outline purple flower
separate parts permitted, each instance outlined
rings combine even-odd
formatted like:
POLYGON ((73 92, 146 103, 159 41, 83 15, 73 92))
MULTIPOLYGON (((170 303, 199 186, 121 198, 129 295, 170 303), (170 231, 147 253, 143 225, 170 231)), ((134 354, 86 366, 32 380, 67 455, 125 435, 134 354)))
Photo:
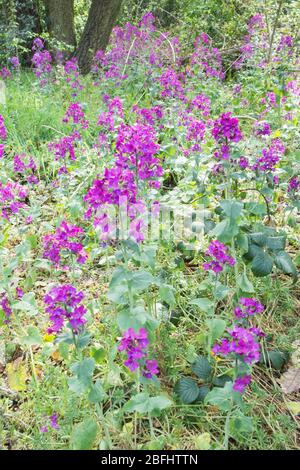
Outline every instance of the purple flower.
POLYGON ((270 135, 271 133, 271 128, 269 124, 267 122, 263 121, 257 121, 254 125, 254 131, 257 136, 263 136, 270 135))
POLYGON ((85 115, 80 104, 78 103, 71 103, 68 108, 64 116, 63 121, 65 123, 69 123, 71 120, 75 126, 76 125, 79 124, 80 125, 82 129, 87 129, 89 125, 88 121, 85 119, 85 115))
POLYGON ((50 425, 52 428, 53 429, 59 430, 59 426, 57 421, 58 417, 57 413, 53 413, 49 418, 50 422, 50 425))
POLYGON ((5 80, 6 79, 11 78, 12 75, 10 71, 5 67, 4 66, 1 70, 0 68, 0 77, 5 80))
POLYGON ((235 260, 227 254, 228 248, 223 244, 217 240, 213 240, 210 244, 205 254, 207 256, 213 257, 212 261, 203 264, 203 268, 208 271, 211 270, 215 273, 219 273, 223 271, 224 266, 227 264, 231 266, 235 265, 235 260))
POLYGON ((4 123, 4 119, 2 115, 0 113, 0 139, 1 139, 5 141, 7 137, 7 131, 4 123))
POLYGON ((192 101, 191 104, 191 109, 198 110, 204 115, 202 116, 207 116, 210 114, 211 102, 210 98, 208 97, 203 93, 200 94, 195 96, 192 101))
POLYGON ((0 182, 0 205, 2 217, 8 221, 12 215, 18 213, 21 208, 25 206, 25 200, 27 196, 27 191, 25 187, 17 183, 9 182, 5 184, 0 182))
POLYGON ((23 175, 26 179, 29 184, 38 184, 39 181, 37 176, 36 175, 37 167, 32 157, 26 157, 26 155, 15 155, 14 158, 13 162, 13 166, 14 172, 20 175, 23 175))
POLYGON ((233 385, 233 390, 239 392, 239 393, 243 393, 246 387, 250 384, 252 379, 251 375, 247 375, 240 377, 236 378, 236 379, 233 385))
POLYGON ((61 261, 62 255, 75 255, 76 260, 79 264, 83 264, 87 261, 88 256, 81 243, 84 233, 83 228, 67 223, 66 221, 62 221, 60 225, 56 230, 54 234, 49 234, 45 235, 43 240, 44 248, 44 257, 50 259, 57 268, 61 265, 61 261))
POLYGON ((117 350, 126 352, 128 358, 124 361, 124 365, 129 368, 132 372, 140 367, 142 371, 143 376, 150 379, 159 373, 157 362, 148 358, 147 348, 149 344, 148 335, 146 330, 142 327, 137 333, 133 328, 130 328, 124 333, 117 350))
POLYGON ((296 176, 290 179, 288 186, 288 192, 295 192, 299 190, 300 188, 300 179, 296 176))
POLYGON ((52 57, 49 51, 44 48, 44 44, 41 38, 36 38, 33 42, 32 50, 35 52, 31 60, 34 67, 34 73, 36 77, 40 80, 40 86, 43 87, 48 83, 49 77, 52 71, 52 57))
MULTIPOLYGON (((58 415, 55 411, 51 416, 46 416, 45 419, 49 424, 49 425, 52 429, 59 430, 60 428, 57 421, 58 419, 58 415)), ((46 433, 50 430, 49 429, 47 425, 42 425, 40 428, 40 432, 42 433, 46 433)))
POLYGON ((0 296, 0 307, 4 313, 6 317, 6 322, 8 322, 10 317, 12 314, 12 310, 10 306, 9 300, 6 294, 5 293, 1 293, 0 296))
POLYGON ((191 57, 191 64, 199 66, 200 71, 205 73, 209 77, 215 77, 219 79, 223 80, 225 76, 222 65, 222 57, 220 52, 218 48, 211 46, 211 41, 209 36, 205 33, 201 33, 196 39, 194 46, 194 51, 191 57))
POLYGON ((161 87, 163 88, 161 95, 165 98, 178 98, 182 100, 184 99, 184 90, 182 84, 180 80, 181 76, 176 73, 172 68, 167 68, 162 74, 159 79, 161 87))
POLYGON ((235 354, 242 360, 246 363, 251 364, 259 361, 260 355, 260 346, 255 339, 257 338, 254 332, 248 329, 243 328, 235 325, 232 330, 228 331, 231 338, 230 339, 224 338, 222 339, 220 344, 216 344, 212 349, 213 353, 217 355, 219 354, 223 356, 226 356, 230 354, 235 354))
POLYGON ((18 58, 19 57, 13 56, 15 57, 11 57, 10 60, 10 61, 12 65, 12 67, 16 69, 20 67, 20 62, 18 58))
POLYGON ((229 113, 223 113, 220 118, 214 121, 214 125, 213 127, 212 134, 216 141, 220 143, 224 142, 238 142, 242 139, 242 135, 239 126, 239 122, 237 118, 231 117, 233 113, 227 112, 229 113))
POLYGON ((81 303, 84 298, 83 292, 77 292, 76 288, 71 285, 62 285, 57 287, 53 287, 48 294, 45 294, 44 301, 47 306, 46 311, 49 315, 52 325, 48 330, 49 333, 57 333, 61 331, 64 325, 65 320, 69 321, 70 326, 74 333, 78 333, 79 331, 86 322, 84 317, 86 313, 86 308, 81 303))
POLYGON ((235 317, 239 319, 254 316, 255 314, 259 314, 263 312, 264 311, 264 307, 257 299, 253 298, 245 298, 243 297, 239 299, 239 304, 235 309, 234 311, 235 317))
POLYGON ((282 142, 279 138, 276 138, 271 141, 269 148, 264 148, 262 151, 262 157, 258 158, 252 168, 260 172, 273 171, 275 170, 275 167, 284 153, 285 152, 285 148, 282 142))

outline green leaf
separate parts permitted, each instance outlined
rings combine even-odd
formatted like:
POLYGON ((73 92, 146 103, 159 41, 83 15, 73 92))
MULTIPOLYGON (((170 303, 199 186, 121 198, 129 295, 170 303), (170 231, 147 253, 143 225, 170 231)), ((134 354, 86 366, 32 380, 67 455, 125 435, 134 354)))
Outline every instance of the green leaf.
POLYGON ((117 321, 119 326, 122 331, 129 330, 127 329, 132 328, 135 330, 139 330, 143 326, 144 326, 149 317, 143 306, 137 306, 130 310, 126 308, 121 311, 118 315, 117 321))
POLYGON ((249 261, 252 261, 256 255, 257 256, 258 254, 262 254, 264 253, 263 249, 259 247, 260 246, 254 244, 250 244, 248 250, 248 252, 243 255, 243 258, 249 261))
POLYGON ((212 368, 206 357, 202 356, 198 356, 195 361, 192 365, 192 370, 199 378, 204 380, 205 381, 209 381, 211 377, 212 373, 212 368))
POLYGON ((150 412, 150 407, 149 400, 150 398, 148 393, 144 392, 138 394, 134 396, 125 404, 124 409, 125 412, 133 412, 135 411, 141 413, 145 413, 150 412))
POLYGON ((267 239, 267 235, 262 232, 257 232, 259 233, 253 233, 249 235, 249 238, 252 243, 261 247, 265 247, 267 239))
POLYGON ((228 411, 231 409, 233 398, 233 391, 232 386, 233 386, 232 382, 227 382, 223 388, 214 388, 209 392, 205 398, 205 403, 208 403, 217 406, 220 410, 224 411, 228 411))
POLYGON ((108 299, 117 304, 121 305, 127 303, 128 298, 126 294, 128 293, 128 272, 122 267, 118 267, 114 272, 109 286, 108 299))
POLYGON ((271 365, 275 370, 281 370, 283 366, 287 363, 288 358, 287 354, 282 351, 276 350, 273 350, 269 351, 264 351, 261 357, 261 362, 269 366, 271 365))
POLYGON ((172 286, 165 284, 160 286, 159 291, 160 297, 162 301, 167 303, 170 307, 174 306, 176 302, 175 296, 174 294, 175 290, 172 286))
POLYGON ((211 342, 213 343, 220 337, 221 337, 224 332, 226 328, 226 322, 223 320, 218 318, 214 318, 210 320, 207 320, 207 324, 210 331, 211 342))
POLYGON ((248 238, 246 234, 243 233, 239 233, 236 238, 236 242, 239 248, 240 248, 244 251, 247 251, 249 246, 248 238))
POLYGON ((43 340, 39 332, 38 328, 31 326, 27 328, 27 336, 20 338, 21 343, 29 346, 36 345, 41 345, 43 342, 43 340))
POLYGON ((235 221, 241 216, 243 208, 243 204, 241 202, 233 200, 226 200, 221 202, 221 206, 224 212, 227 216, 228 217, 234 221, 235 221))
POLYGON ((272 251, 276 252, 277 251, 284 251, 286 244, 286 237, 284 236, 277 236, 275 237, 268 237, 266 243, 267 248, 272 251))
POLYGON ((214 291, 214 295, 217 300, 222 300, 230 293, 231 289, 224 285, 220 282, 216 282, 215 288, 214 291))
POLYGON ((238 287, 240 288, 242 292, 249 293, 255 293, 255 290, 253 285, 248 278, 245 269, 243 273, 244 274, 239 275, 237 281, 238 287))
POLYGON ((211 300, 207 298, 198 298, 189 302, 191 305, 195 305, 205 312, 208 313, 208 312, 212 313, 214 305, 214 302, 211 300))
POLYGON ((251 268, 254 275, 258 277, 262 277, 267 275, 271 273, 273 266, 273 260, 271 256, 267 253, 262 251, 262 252, 256 255, 253 260, 251 268))
POLYGON ((103 363, 106 356, 106 352, 104 348, 98 348, 100 349, 94 348, 93 347, 91 354, 92 356, 98 364, 103 363))
POLYGON ((91 388, 88 396, 88 400, 92 403, 99 403, 104 401, 107 397, 107 395, 104 390, 101 382, 100 379, 97 379, 95 383, 96 384, 93 384, 91 388))
POLYGON ((133 273, 130 282, 132 289, 136 292, 140 292, 148 288, 155 281, 154 278, 151 273, 150 273, 146 271, 142 270, 133 273))
POLYGON ((206 386, 201 386, 199 389, 199 393, 197 399, 198 400, 204 402, 205 397, 206 397, 210 390, 210 388, 209 387, 205 385, 206 386))
POLYGON ((237 438, 243 435, 244 434, 248 436, 253 430, 252 418, 245 416, 242 412, 238 411, 237 411, 235 416, 231 416, 229 423, 229 427, 230 433, 231 436, 237 438))
POLYGON ((199 392, 199 388, 196 383, 192 378, 188 377, 184 377, 180 379, 179 380, 174 387, 174 391, 179 397, 182 402, 187 404, 192 403, 198 398, 199 392))
POLYGON ((68 383, 71 390, 78 395, 82 394, 85 391, 92 386, 92 377, 95 366, 95 360, 92 358, 86 358, 81 361, 74 364, 71 368, 71 370, 76 375, 68 379, 68 383))
POLYGON ((96 422, 92 417, 88 417, 81 423, 75 426, 72 431, 70 439, 70 446, 72 450, 88 450, 92 449, 95 440, 97 435, 98 427, 96 422))
POLYGON ((221 387, 223 388, 227 382, 230 382, 232 380, 230 376, 228 375, 221 375, 223 376, 215 377, 214 376, 212 383, 217 387, 221 387))
POLYGON ((155 413, 159 412, 168 407, 172 406, 172 401, 167 397, 162 395, 153 397, 150 397, 148 393, 144 392, 136 395, 130 399, 128 403, 124 407, 124 412, 132 412, 136 411, 142 414, 145 413, 151 413, 155 412, 155 413))
POLYGON ((275 260, 275 266, 286 274, 291 275, 295 278, 298 276, 297 270, 289 254, 284 251, 281 251, 276 253, 275 260))

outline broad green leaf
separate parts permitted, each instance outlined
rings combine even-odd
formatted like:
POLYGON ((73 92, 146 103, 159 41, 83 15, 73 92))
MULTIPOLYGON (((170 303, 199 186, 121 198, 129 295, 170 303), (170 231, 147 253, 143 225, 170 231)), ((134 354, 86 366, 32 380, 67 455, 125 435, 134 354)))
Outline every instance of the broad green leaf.
POLYGON ((267 253, 262 251, 262 252, 256 255, 253 260, 251 268, 254 275, 258 277, 262 277, 267 275, 271 273, 272 272, 273 264, 273 260, 271 256, 267 253))
POLYGON ((248 436, 253 430, 252 418, 246 416, 242 413, 239 410, 235 415, 231 416, 229 423, 230 436, 235 437, 239 437, 240 435, 244 435, 244 434, 248 436))
POLYGON ((207 298, 198 298, 188 302, 192 305, 195 305, 205 312, 207 313, 213 311, 214 303, 213 301, 207 298))
POLYGON ((226 327, 226 322, 223 320, 218 318, 214 318, 212 319, 207 321, 208 326, 212 343, 214 343, 218 338, 222 336, 224 332, 226 327))
POLYGON ((174 306, 176 302, 175 296, 174 294, 175 290, 172 286, 165 284, 160 286, 159 291, 160 297, 162 301, 167 303, 170 307, 174 306))
POLYGON ((204 380, 205 381, 209 381, 211 377, 212 373, 212 368, 206 357, 202 356, 198 356, 195 361, 192 365, 192 370, 199 378, 204 380))
POLYGON ((292 275, 295 279, 297 276, 297 270, 289 254, 284 251, 280 251, 276 253, 275 260, 275 264, 277 268, 284 272, 285 274, 292 275))
POLYGON ((41 345, 43 342, 43 340, 38 329, 38 328, 31 326, 27 328, 27 335, 20 338, 21 343, 29 346, 36 345, 41 345))
POLYGON ((253 233, 249 235, 250 242, 261 247, 263 247, 266 245, 267 237, 263 232, 259 232, 257 233, 253 233))
POLYGON ((208 403, 217 406, 220 410, 225 411, 229 411, 231 408, 233 400, 233 391, 232 386, 234 385, 230 382, 227 382, 223 388, 214 388, 209 392, 205 398, 205 403, 208 403))
POLYGON ((276 252, 277 251, 284 251, 286 243, 286 237, 284 236, 277 236, 275 237, 268 237, 266 243, 267 248, 272 251, 276 252))
POLYGON ((74 427, 71 434, 70 441, 70 446, 72 450, 88 450, 92 449, 94 443, 97 435, 98 427, 96 422, 93 418, 89 417, 82 422, 74 427))
POLYGON ((104 401, 107 397, 107 395, 104 390, 100 379, 97 379, 95 383, 93 384, 91 388, 88 396, 88 400, 92 403, 99 403, 104 401))
POLYGON ((133 273, 130 282, 132 289, 136 292, 140 292, 148 288, 155 280, 151 273, 142 270, 133 273))
POLYGON ((192 403, 197 400, 199 393, 199 388, 196 383, 192 378, 188 377, 184 377, 180 379, 179 380, 174 387, 174 391, 178 396, 182 402, 187 404, 192 403))
POLYGON ((207 385, 199 387, 199 393, 197 398, 197 402, 198 400, 204 402, 205 397, 206 397, 210 390, 210 389, 207 385))
POLYGON ((243 273, 244 274, 239 275, 237 281, 238 286, 241 290, 242 292, 249 293, 255 293, 255 290, 253 285, 249 279, 248 279, 245 269, 243 273))

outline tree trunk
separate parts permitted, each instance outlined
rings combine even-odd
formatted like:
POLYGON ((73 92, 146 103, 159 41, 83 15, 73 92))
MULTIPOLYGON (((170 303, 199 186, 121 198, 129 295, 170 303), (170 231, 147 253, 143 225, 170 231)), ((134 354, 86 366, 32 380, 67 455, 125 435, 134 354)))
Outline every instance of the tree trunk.
POLYGON ((76 39, 74 25, 74 0, 45 0, 46 13, 47 17, 47 26, 51 36, 60 42, 62 42, 70 46, 76 47, 76 39))
POLYGON ((111 32, 119 13, 122 2, 122 0, 93 0, 92 3, 87 21, 75 55, 77 58, 81 72, 85 74, 89 72, 90 70, 93 58, 98 49, 105 50, 108 44, 111 32))

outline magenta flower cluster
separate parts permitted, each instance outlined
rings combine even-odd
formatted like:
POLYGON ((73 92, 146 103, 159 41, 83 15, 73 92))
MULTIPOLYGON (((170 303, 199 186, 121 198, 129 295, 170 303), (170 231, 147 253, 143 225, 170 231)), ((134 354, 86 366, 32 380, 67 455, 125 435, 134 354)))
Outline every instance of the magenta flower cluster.
MULTIPOLYGON (((3 116, 0 113, 0 140, 5 141, 7 138, 7 132, 6 127, 5 125, 3 116)), ((3 158, 4 154, 4 144, 0 143, 0 159, 3 158)))
POLYGON ((5 293, 1 293, 0 296, 0 307, 4 313, 6 318, 6 322, 8 322, 9 318, 12 314, 12 310, 10 305, 9 300, 6 294, 5 293))
POLYGON ((78 125, 83 129, 87 129, 89 126, 89 121, 85 119, 85 115, 81 105, 78 103, 71 103, 68 108, 63 118, 63 122, 65 123, 69 123, 71 122, 74 126, 78 125))
POLYGON ((161 187, 157 178, 161 177, 163 173, 160 160, 155 156, 161 147, 156 143, 157 139, 155 131, 152 126, 137 123, 132 126, 128 126, 123 124, 119 127, 116 142, 116 166, 125 169, 131 169, 134 173, 137 179, 148 181, 149 186, 152 187, 158 188, 161 187))
POLYGON ((243 297, 239 299, 239 303, 238 305, 234 310, 234 314, 237 319, 247 318, 263 312, 264 310, 264 306, 255 298, 247 298, 243 297))
MULTIPOLYGON (((58 414, 56 413, 54 413, 50 416, 46 417, 46 419, 49 423, 49 425, 52 429, 57 430, 61 429, 58 423, 58 414)), ((49 431, 49 427, 46 425, 42 425, 40 428, 40 432, 42 433, 46 433, 49 431)))
POLYGON ((48 234, 43 237, 44 253, 44 257, 50 260, 57 267, 61 266, 62 258, 73 256, 75 257, 78 263, 83 264, 87 261, 88 256, 81 242, 84 235, 83 229, 72 224, 62 221, 60 225, 56 230, 54 234, 48 234))
POLYGON ((242 376, 236 378, 233 385, 233 390, 240 393, 243 393, 246 387, 250 384, 252 380, 252 376, 249 374, 242 376))
POLYGON ((259 361, 260 355, 260 346, 257 341, 257 337, 254 332, 253 332, 248 329, 241 327, 237 325, 234 325, 233 329, 228 331, 230 337, 229 339, 225 338, 222 339, 220 344, 215 345, 212 350, 215 355, 227 356, 231 354, 237 355, 242 361, 248 364, 252 364, 259 361))
POLYGON ((62 137, 62 138, 55 142, 50 142, 48 146, 49 150, 53 152, 55 156, 55 160, 60 161, 58 160, 63 160, 63 165, 59 169, 59 174, 68 173, 67 164, 67 160, 76 161, 75 146, 76 141, 80 140, 81 137, 78 131, 74 131, 71 135, 62 137))
POLYGON ((4 184, 0 182, 0 199, 1 213, 3 218, 9 220, 12 214, 17 214, 21 208, 25 206, 25 200, 27 196, 27 189, 23 186, 17 183, 12 182, 8 182, 4 184))
POLYGON ((62 329, 66 321, 68 322, 73 332, 77 334, 86 322, 85 316, 87 311, 82 302, 84 298, 83 292, 75 290, 77 289, 71 285, 67 284, 52 288, 44 297, 44 301, 46 305, 46 311, 49 315, 50 320, 53 324, 48 329, 48 333, 59 333, 62 329))
POLYGON ((36 38, 33 42, 32 50, 35 52, 31 60, 34 67, 34 73, 36 77, 40 80, 40 86, 44 86, 48 83, 49 77, 52 71, 52 57, 49 51, 45 49, 44 41, 40 38, 36 38))
POLYGON ((223 271, 225 265, 234 266, 235 262, 234 258, 233 258, 227 254, 228 248, 223 244, 217 240, 213 240, 210 244, 204 255, 209 256, 213 259, 212 260, 203 264, 203 268, 207 271, 212 271, 217 274, 223 271))
POLYGON ((227 112, 222 114, 218 119, 214 121, 213 129, 212 130, 212 134, 215 139, 218 143, 239 142, 242 138, 242 134, 239 128, 239 123, 238 119, 233 117, 231 112, 227 112))
POLYGON ((177 73, 171 68, 167 68, 162 74, 159 79, 162 90, 162 94, 161 92, 162 97, 167 98, 178 98, 182 100, 185 98, 183 85, 182 82, 182 76, 177 73))
POLYGON ((201 33, 196 39, 194 47, 194 51, 191 57, 191 64, 199 66, 201 72, 203 72, 206 76, 210 77, 214 77, 222 80, 225 76, 222 65, 222 57, 218 48, 211 46, 211 40, 209 36, 205 33, 201 33))
POLYGON ((288 188, 288 192, 296 192, 300 190, 300 181, 299 177, 295 176, 289 181, 288 188))
POLYGON ((0 113, 0 139, 5 141, 7 137, 7 131, 5 125, 3 116, 0 113))
POLYGON ((79 67, 77 59, 74 56, 73 58, 67 61, 64 65, 64 73, 66 82, 70 87, 72 91, 72 97, 76 97, 79 91, 83 90, 83 86, 81 83, 79 79, 80 72, 79 71, 79 67))
POLYGON ((127 354, 127 358, 124 363, 125 366, 129 368, 132 372, 139 368, 140 368, 144 377, 150 379, 159 373, 157 362, 148 358, 148 352, 147 350, 149 343, 148 335, 146 330, 142 328, 136 333, 133 328, 129 328, 128 330, 124 332, 119 347, 118 346, 119 351, 123 351, 127 354))
POLYGON ((13 161, 13 165, 14 171, 16 174, 24 176, 26 180, 29 184, 38 184, 39 180, 36 174, 37 170, 37 167, 35 162, 33 158, 32 157, 28 157, 25 155, 15 155, 13 161))
POLYGON ((285 152, 285 148, 280 138, 272 139, 270 146, 262 150, 262 156, 256 159, 254 166, 253 164, 253 169, 261 172, 274 171, 276 166, 279 161, 281 157, 285 152))

